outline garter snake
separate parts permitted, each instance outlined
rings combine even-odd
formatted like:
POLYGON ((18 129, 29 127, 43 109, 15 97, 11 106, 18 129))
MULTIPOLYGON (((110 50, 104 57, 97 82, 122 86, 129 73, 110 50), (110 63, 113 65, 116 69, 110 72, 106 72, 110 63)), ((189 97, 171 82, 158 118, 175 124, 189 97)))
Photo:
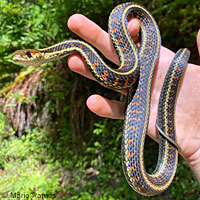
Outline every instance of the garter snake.
POLYGON ((145 169, 143 156, 145 139, 149 120, 152 79, 159 55, 161 46, 161 39, 159 29, 156 22, 150 13, 141 5, 129 2, 116 6, 111 13, 109 19, 108 28, 112 41, 120 60, 120 65, 117 69, 108 66, 95 50, 92 46, 83 41, 77 40, 67 40, 46 48, 37 50, 31 49, 17 51, 13 57, 14 63, 25 65, 40 65, 44 63, 64 57, 72 53, 77 52, 81 54, 89 69, 98 82, 106 86, 117 89, 129 88, 129 98, 126 109, 122 142, 122 163, 126 179, 132 188, 139 193, 146 196, 150 196, 158 194, 165 190, 169 186, 173 179, 177 167, 178 153, 176 146, 176 140, 174 122, 174 114, 177 92, 181 76, 187 63, 189 56, 189 50, 185 49, 181 49, 177 52, 167 73, 160 96, 158 108, 157 125, 160 131, 159 138, 159 154, 156 168, 152 174, 147 173, 145 169), (141 46, 139 52, 132 40, 127 28, 127 25, 131 18, 135 18, 139 21, 141 29, 141 46), (133 90, 133 85, 136 80, 138 81, 137 89, 133 90))

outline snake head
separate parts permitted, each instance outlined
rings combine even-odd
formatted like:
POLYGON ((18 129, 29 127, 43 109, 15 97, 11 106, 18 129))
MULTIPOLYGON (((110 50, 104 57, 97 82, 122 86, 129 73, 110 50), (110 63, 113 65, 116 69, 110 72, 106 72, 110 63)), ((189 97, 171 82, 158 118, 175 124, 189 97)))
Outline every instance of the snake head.
POLYGON ((13 60, 16 64, 32 66, 34 65, 38 65, 42 64, 42 55, 40 51, 39 50, 31 49, 27 49, 25 50, 19 50, 14 53, 13 60))

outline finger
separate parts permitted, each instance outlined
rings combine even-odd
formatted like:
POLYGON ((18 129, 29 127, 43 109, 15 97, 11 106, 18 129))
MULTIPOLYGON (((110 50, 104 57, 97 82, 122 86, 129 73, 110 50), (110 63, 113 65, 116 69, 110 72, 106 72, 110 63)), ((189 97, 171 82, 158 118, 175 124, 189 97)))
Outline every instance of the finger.
POLYGON ((80 56, 82 55, 77 54, 73 54, 72 56, 71 54, 67 60, 68 67, 73 71, 86 77, 87 78, 92 79, 90 80, 95 80, 95 79, 90 72, 89 69, 85 63, 82 57, 80 56))
MULTIPOLYGON (((68 21, 68 25, 69 29, 86 41, 90 43, 100 51, 104 54, 104 56, 116 64, 119 64, 118 56, 117 55, 110 38, 108 33, 103 30, 96 24, 84 16, 79 14, 74 14, 76 15, 71 16, 68 21)), ((128 30, 129 30, 132 36, 134 36, 138 34, 140 25, 139 26, 139 22, 135 19, 132 19, 128 26, 128 30)), ((135 39, 138 37, 134 38, 135 39)))
POLYGON ((137 41, 139 33, 140 27, 139 21, 136 19, 132 19, 128 24, 128 30, 130 34, 133 38, 134 43, 136 41, 137 41))
POLYGON ((96 24, 95 23, 84 16, 80 14, 75 14, 70 17, 68 21, 68 26, 70 30, 79 36, 86 41, 91 44, 98 49, 109 59, 116 64, 120 63, 119 62, 115 51, 112 45, 111 44, 110 37, 109 37, 107 32, 106 32, 102 29, 96 24))
MULTIPOLYGON (((89 70, 89 69, 85 63, 82 57, 80 57, 82 56, 78 54, 74 54, 70 56, 69 57, 67 61, 68 65, 68 66, 71 70, 79 74, 83 75, 83 76, 92 80, 96 81, 96 80, 89 70)), ((124 89, 122 90, 116 90, 116 91, 121 93, 125 95, 127 95, 128 89, 124 89)))
POLYGON ((139 33, 140 27, 139 21, 136 19, 132 19, 128 24, 128 30, 130 34, 131 35, 134 42, 138 50, 140 48, 140 44, 141 40, 140 42, 140 37, 139 33))
MULTIPOLYGON (((118 64, 118 57, 112 44, 111 43, 110 37, 107 32, 103 31, 100 27, 90 20, 88 19, 84 16, 79 14, 75 14, 69 18, 68 23, 69 28, 75 33, 94 46, 100 50, 107 58, 118 64), (90 33, 92 34, 87 34, 90 33)), ((71 70, 80 74, 90 79, 94 80, 94 78, 91 74, 89 70, 81 56, 77 54, 74 54, 68 58, 68 65, 71 70)), ((128 25, 128 29, 133 37, 133 40, 136 41, 138 40, 138 34, 140 26, 138 20, 134 19, 130 21, 128 25)), ((120 90, 119 92, 124 93, 122 94, 127 94, 127 90, 120 90)))
POLYGON ((200 28, 197 35, 197 44, 199 55, 200 57, 200 28))
POLYGON ((88 108, 94 113, 102 117, 106 117, 114 119, 124 119, 124 115, 125 103, 113 100, 109 100, 99 95, 93 95, 88 98, 87 103, 88 108))

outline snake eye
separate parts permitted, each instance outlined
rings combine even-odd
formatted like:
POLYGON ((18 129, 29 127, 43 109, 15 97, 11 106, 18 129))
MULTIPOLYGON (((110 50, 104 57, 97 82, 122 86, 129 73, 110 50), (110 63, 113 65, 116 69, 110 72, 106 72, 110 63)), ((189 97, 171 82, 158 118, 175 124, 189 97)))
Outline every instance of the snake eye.
POLYGON ((32 56, 30 51, 27 51, 26 54, 30 59, 32 56))

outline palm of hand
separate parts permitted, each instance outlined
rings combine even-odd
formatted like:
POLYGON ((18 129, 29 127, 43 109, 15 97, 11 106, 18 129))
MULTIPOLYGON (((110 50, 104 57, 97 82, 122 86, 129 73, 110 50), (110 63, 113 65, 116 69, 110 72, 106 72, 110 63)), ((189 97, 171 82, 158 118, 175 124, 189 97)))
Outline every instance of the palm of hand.
MULTIPOLYGON (((199 180, 200 178, 200 107, 198 103, 200 102, 200 91, 199 87, 200 83, 200 70, 199 66, 188 63, 180 88, 177 100, 175 117, 176 121, 176 128, 177 142, 182 149, 181 154, 188 163, 196 175, 199 180)), ((112 45, 109 35, 98 26, 82 15, 74 15, 68 20, 68 25, 71 30, 98 49, 109 59, 118 65, 118 58, 112 45)), ((157 114, 157 109, 160 92, 168 68, 175 54, 167 48, 163 47, 161 49, 159 60, 156 69, 153 82, 151 101, 151 109, 148 130, 148 135, 157 140, 156 129, 155 125, 157 114)), ((88 108, 93 112, 100 116, 116 119, 123 119, 124 115, 124 103, 106 99, 98 95, 93 95, 87 99, 88 108)), ((68 66, 74 71, 86 77, 94 80, 83 60, 79 55, 71 55, 68 60, 68 66)), ((139 31, 139 24, 136 20, 132 20, 128 26, 129 31, 132 36, 134 41, 139 45, 137 34, 139 31)), ((200 34, 199 32, 197 39, 200 53, 200 34)), ((125 94, 125 91, 119 91, 125 94)))

